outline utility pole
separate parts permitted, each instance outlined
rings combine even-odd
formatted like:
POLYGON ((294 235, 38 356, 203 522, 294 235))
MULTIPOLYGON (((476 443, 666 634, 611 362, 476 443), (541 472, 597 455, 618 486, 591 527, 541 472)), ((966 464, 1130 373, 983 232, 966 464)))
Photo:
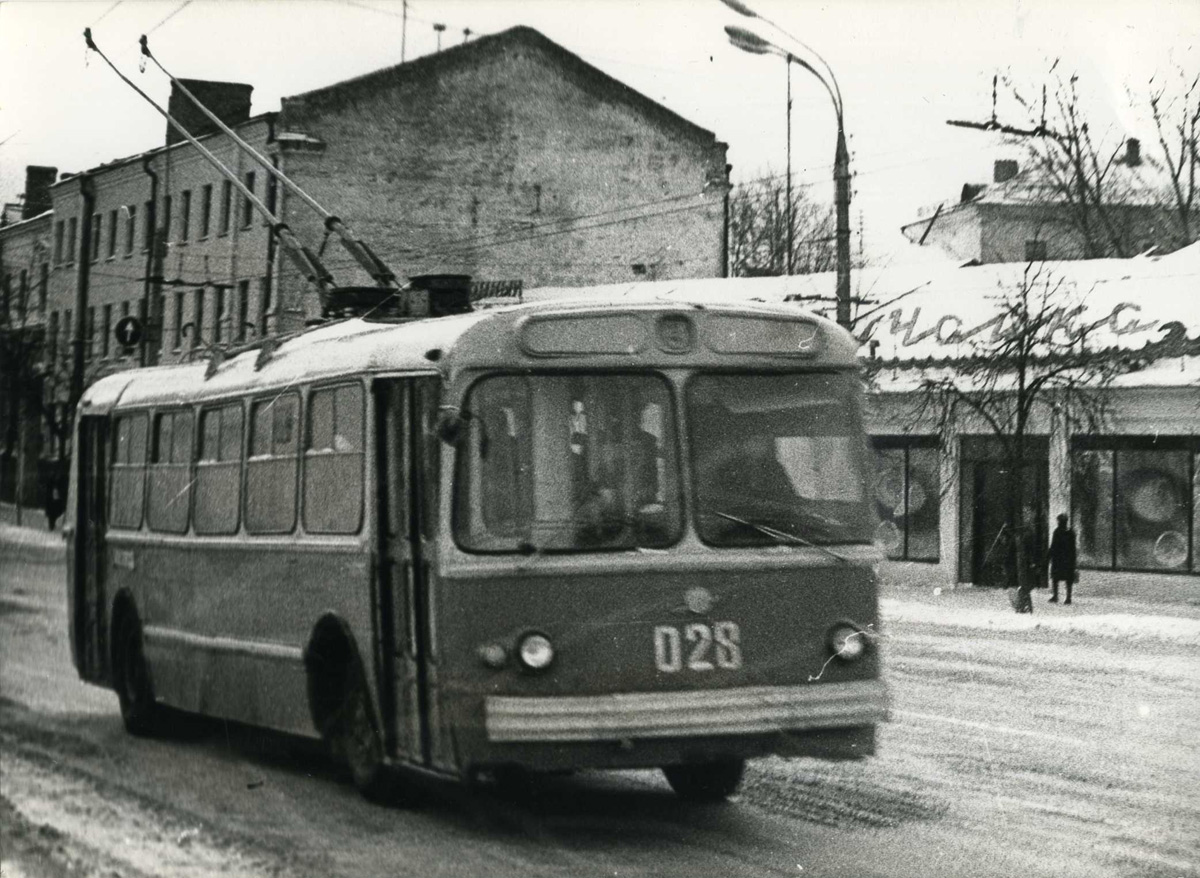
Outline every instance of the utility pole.
POLYGON ((69 409, 73 412, 83 395, 84 385, 86 313, 88 309, 92 234, 92 219, 95 207, 94 181, 89 173, 85 172, 79 175, 82 209, 79 247, 77 255, 77 273, 72 334, 72 367, 68 401, 69 409))
POLYGON ((403 0, 402 5, 402 35, 401 58, 401 63, 404 63, 406 58, 406 41, 408 0, 403 0))
POLYGON ((786 235, 786 242, 785 275, 789 276, 793 274, 794 224, 794 211, 792 189, 792 117, 791 68, 794 58, 788 53, 785 64, 787 76, 786 131, 787 148, 786 171, 786 220, 787 224, 786 235))
POLYGON ((835 181, 836 231, 837 323, 848 330, 852 326, 850 308, 850 229, 849 218, 850 196, 850 181, 849 158, 845 137, 842 114, 838 112, 838 132, 834 171, 835 181))

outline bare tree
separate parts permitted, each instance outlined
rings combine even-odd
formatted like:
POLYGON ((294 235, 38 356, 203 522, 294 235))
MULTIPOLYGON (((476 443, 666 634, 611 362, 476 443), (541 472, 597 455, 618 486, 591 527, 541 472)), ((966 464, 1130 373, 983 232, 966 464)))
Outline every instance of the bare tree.
POLYGON ((954 125, 1001 133, 1025 147, 1029 171, 1020 181, 1025 201, 1044 207, 1047 231, 1074 233, 1080 258, 1130 257, 1154 245, 1167 252, 1192 243, 1200 234, 1200 219, 1197 215, 1197 180, 1200 163, 1197 135, 1200 130, 1200 76, 1178 69, 1179 88, 1151 80, 1146 97, 1130 95, 1131 108, 1154 121, 1157 142, 1143 154, 1142 141, 1112 127, 1094 124, 1081 92, 1081 76, 1061 72, 1061 58, 1051 64, 1046 82, 1030 93, 1008 76, 1003 77, 1004 87, 1024 118, 1002 121, 996 116, 997 91, 994 83, 992 120, 985 122, 950 121, 954 125))
POLYGON ((1164 197, 1164 206, 1174 234, 1173 249, 1185 246, 1200 237, 1200 219, 1197 215, 1198 178, 1200 170, 1200 86, 1200 75, 1189 78, 1181 69, 1179 73, 1180 88, 1173 94, 1169 94, 1167 85, 1158 85, 1151 79, 1149 101, 1169 188, 1164 197))
POLYGON ((780 276, 788 274, 806 274, 834 270, 836 263, 834 208, 811 201, 803 187, 793 187, 791 212, 788 211, 786 181, 782 176, 768 174, 762 178, 736 186, 730 198, 730 269, 733 276, 780 276), (789 268, 788 245, 789 240, 788 227, 790 217, 792 249, 789 268))
MULTIPOLYGON (((1002 473, 1006 472, 1004 526, 993 550, 1001 560, 1006 585, 1017 587, 1024 600, 1033 586, 1031 565, 1038 560, 1030 555, 1040 538, 1027 508, 1025 477, 1030 463, 1031 437, 1052 422, 1069 431, 1100 432, 1107 418, 1108 389, 1113 379, 1129 367, 1119 351, 1098 349, 1088 340, 1095 328, 1083 316, 1083 301, 1065 304, 1070 291, 1042 262, 1027 265, 1017 285, 998 287, 991 333, 958 340, 967 349, 966 357, 912 365, 919 370, 919 384, 908 419, 913 426, 936 429, 944 446, 967 429, 980 429, 993 438, 999 452, 1002 473)), ((884 362, 868 361, 876 369, 888 366, 884 362)))

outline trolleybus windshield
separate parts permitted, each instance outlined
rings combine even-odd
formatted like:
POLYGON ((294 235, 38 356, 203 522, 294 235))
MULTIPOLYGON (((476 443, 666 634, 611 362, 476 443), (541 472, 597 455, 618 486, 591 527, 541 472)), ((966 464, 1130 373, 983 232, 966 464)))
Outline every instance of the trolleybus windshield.
POLYGON ((682 536, 682 515, 674 408, 668 385, 660 375, 610 374, 492 376, 475 383, 465 403, 466 436, 459 449, 455 503, 455 534, 460 547, 475 552, 567 551, 606 551, 671 545, 682 536))
POLYGON ((846 374, 806 374, 782 375, 698 375, 689 382, 686 396, 690 431, 698 536, 713 546, 740 546, 785 543, 822 545, 870 541, 872 529, 864 481, 867 470, 856 379, 846 374))

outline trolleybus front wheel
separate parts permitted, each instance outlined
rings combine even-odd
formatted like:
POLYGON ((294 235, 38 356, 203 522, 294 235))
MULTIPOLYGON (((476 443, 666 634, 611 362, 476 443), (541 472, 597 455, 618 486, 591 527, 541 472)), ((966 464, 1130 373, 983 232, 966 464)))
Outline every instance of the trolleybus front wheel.
POLYGON ((119 701, 120 711, 126 730, 133 735, 148 736, 160 732, 161 710, 154 697, 144 657, 141 627, 135 613, 130 611, 123 614, 115 642, 114 681, 119 701))
POLYGON ((336 749, 343 757, 356 787, 363 796, 374 802, 390 802, 395 796, 395 780, 384 759, 382 740, 375 720, 365 682, 360 672, 351 674, 351 681, 342 706, 339 727, 336 731, 336 749))
POLYGON ((693 802, 721 802, 736 792, 744 776, 745 761, 741 759, 727 759, 709 762, 664 766, 662 770, 669 784, 680 799, 693 802))

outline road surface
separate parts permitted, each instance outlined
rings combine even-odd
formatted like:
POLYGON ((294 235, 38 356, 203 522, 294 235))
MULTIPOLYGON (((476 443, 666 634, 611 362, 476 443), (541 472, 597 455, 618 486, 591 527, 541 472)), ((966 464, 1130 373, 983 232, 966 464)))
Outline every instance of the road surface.
POLYGON ((427 789, 414 806, 386 808, 364 802, 317 747, 278 736, 214 722, 170 740, 134 739, 123 732, 114 694, 79 682, 69 660, 62 562, 42 549, 14 544, 10 527, 0 534, 0 860, 4 878, 246 876, 692 876, 1163 876, 1200 876, 1200 621, 1100 616, 1094 607, 1040 609, 1033 622, 1004 612, 1003 597, 971 596, 973 607, 889 599, 883 641, 895 718, 880 732, 880 756, 861 763, 768 760, 751 765, 742 794, 724 806, 683 806, 656 772, 590 773, 547 780, 524 798, 448 784, 427 789))

